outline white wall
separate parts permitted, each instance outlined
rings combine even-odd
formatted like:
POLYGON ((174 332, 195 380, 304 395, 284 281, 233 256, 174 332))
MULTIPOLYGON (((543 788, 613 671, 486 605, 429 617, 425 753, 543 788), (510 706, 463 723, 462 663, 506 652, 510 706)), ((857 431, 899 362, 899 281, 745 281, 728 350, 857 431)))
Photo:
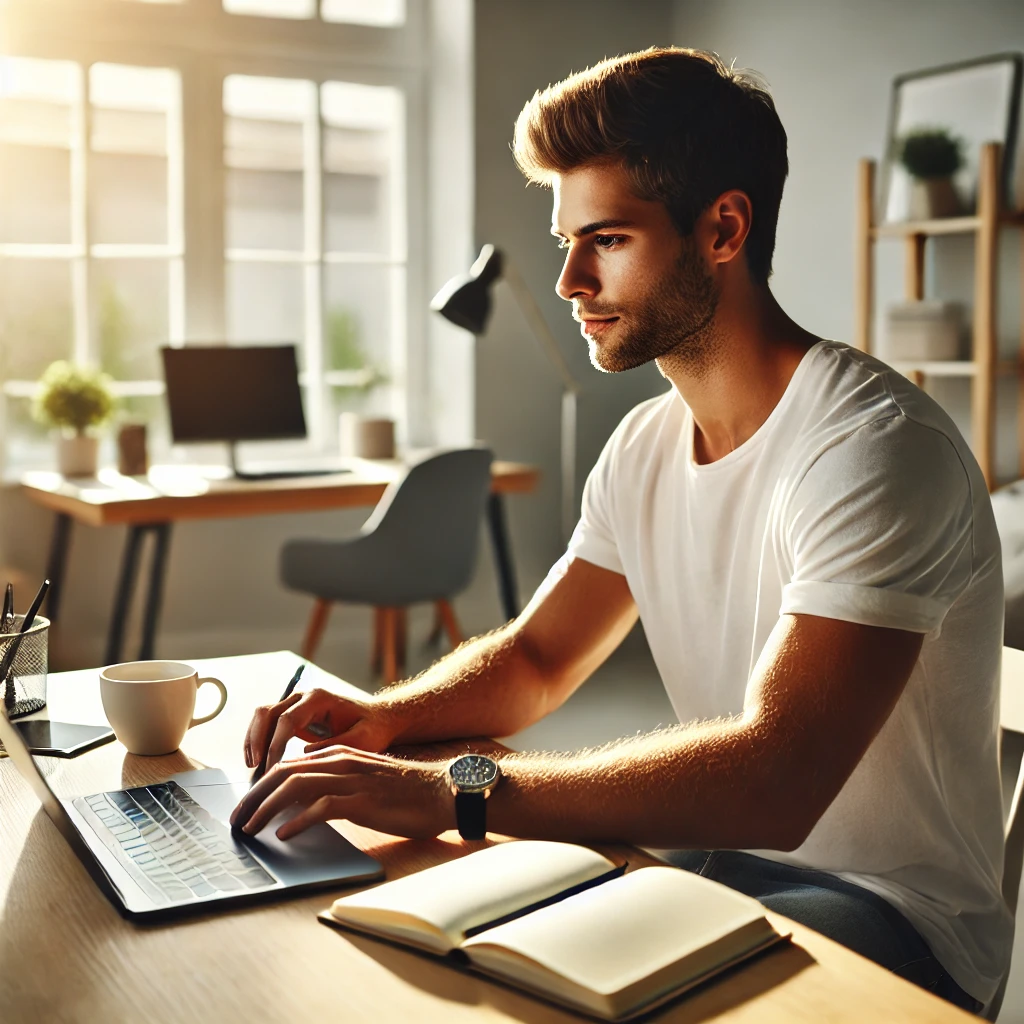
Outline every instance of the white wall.
MULTIPOLYGON (((476 0, 476 227, 478 243, 493 242, 513 259, 536 298, 575 376, 580 382, 577 496, 606 439, 629 407, 667 387, 653 365, 618 375, 604 375, 590 366, 586 344, 567 304, 553 292, 563 256, 550 236, 551 200, 549 191, 525 185, 509 150, 515 118, 534 91, 612 55, 671 42, 671 5, 656 0, 558 0, 476 0)), ((561 387, 558 375, 534 341, 506 286, 497 287, 491 326, 477 347, 477 433, 503 457, 538 463, 545 474, 540 494, 514 506, 512 526, 524 598, 560 553, 558 443, 561 387)))
MULTIPOLYGON (((823 336, 852 341, 854 282, 854 205, 857 162, 862 157, 880 158, 883 152, 892 80, 898 73, 1024 48, 1024 4, 1017 0, 781 0, 674 0, 673 43, 717 51, 725 60, 760 71, 767 79, 789 139, 790 173, 782 204, 772 288, 785 309, 806 328, 823 336)), ((934 294, 969 303, 973 286, 972 240, 963 236, 932 242, 925 283, 934 294)), ((1002 232, 999 335, 1002 352, 1013 355, 1020 341, 1020 240, 1015 231, 1002 232)), ((1015 384, 1007 380, 1000 388, 997 472, 1003 479, 1016 477, 1015 384)), ((877 248, 876 309, 902 298, 902 248, 899 242, 881 242, 877 248)), ((933 391, 969 437, 967 382, 947 382, 933 391)))

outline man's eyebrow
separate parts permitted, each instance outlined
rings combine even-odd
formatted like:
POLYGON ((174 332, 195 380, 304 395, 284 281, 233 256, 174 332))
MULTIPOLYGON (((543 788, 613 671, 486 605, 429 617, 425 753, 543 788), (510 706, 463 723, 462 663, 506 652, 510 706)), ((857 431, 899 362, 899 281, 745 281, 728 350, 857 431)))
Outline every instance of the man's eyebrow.
MULTIPOLYGON (((576 230, 573 236, 578 238, 593 233, 611 228, 621 228, 634 226, 634 222, 627 220, 615 218, 608 218, 608 219, 597 221, 587 224, 576 230)), ((557 237, 567 237, 555 227, 551 226, 551 234, 557 237)))

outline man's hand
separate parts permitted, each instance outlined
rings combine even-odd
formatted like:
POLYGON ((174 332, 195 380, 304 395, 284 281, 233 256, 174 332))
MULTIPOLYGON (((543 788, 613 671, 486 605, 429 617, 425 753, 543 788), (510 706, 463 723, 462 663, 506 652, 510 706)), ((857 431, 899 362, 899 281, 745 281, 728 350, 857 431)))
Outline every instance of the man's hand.
POLYGON ((448 787, 444 763, 407 761, 381 754, 335 746, 300 760, 278 763, 244 797, 231 815, 231 825, 255 836, 271 819, 297 803, 305 808, 276 830, 279 839, 289 839, 317 822, 341 818, 392 835, 414 838, 431 838, 455 826, 454 799, 448 787))
POLYGON ((338 743, 363 750, 378 751, 386 749, 395 737, 395 730, 385 710, 368 697, 364 699, 345 697, 320 689, 297 693, 278 703, 257 708, 250 723, 245 740, 245 760, 249 767, 258 766, 266 750, 268 769, 279 762, 289 739, 297 735, 309 743, 307 750, 338 743))

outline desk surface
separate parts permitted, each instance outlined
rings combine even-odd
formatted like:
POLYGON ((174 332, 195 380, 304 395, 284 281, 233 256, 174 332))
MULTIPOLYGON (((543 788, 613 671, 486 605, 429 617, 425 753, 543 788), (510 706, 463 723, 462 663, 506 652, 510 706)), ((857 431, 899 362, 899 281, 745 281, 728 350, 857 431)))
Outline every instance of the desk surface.
MULTIPOLYGON (((136 1018, 171 1024, 233 1020, 390 1024, 394 1022, 578 1022, 584 1020, 515 991, 451 969, 404 950, 326 928, 314 918, 340 891, 159 926, 137 927, 120 918, 93 883, 7 758, 0 761, 0 1002, 4 1023, 118 1021, 136 1018)), ((964 1022, 975 1019, 808 929, 770 913, 776 928, 793 933, 794 941, 703 987, 654 1016, 658 1022, 852 1022, 964 1022)), ((275 700, 297 661, 295 654, 279 653, 194 662, 202 674, 215 674, 227 684, 229 700, 220 717, 189 732, 181 751, 157 759, 128 755, 116 741, 72 760, 40 758, 52 786, 63 797, 155 781, 199 766, 241 770, 241 738, 253 705, 275 700)), ((390 879, 476 849, 449 832, 433 841, 398 840, 342 822, 336 827, 384 864, 390 879)), ((48 712, 53 718, 103 723, 95 670, 51 675, 48 712)), ((311 666, 302 683, 339 688, 348 685, 311 666)), ((649 861, 640 851, 621 850, 635 866, 649 861)))
MULTIPOLYGON (((352 459, 350 473, 246 482, 230 476, 227 468, 186 465, 153 466, 147 477, 125 477, 110 469, 101 470, 96 479, 68 479, 54 472, 29 472, 22 479, 23 490, 32 501, 88 525, 133 524, 298 512, 374 505, 403 470, 402 462, 352 459)), ((492 490, 497 493, 522 493, 534 490, 540 473, 535 466, 496 460, 492 465, 492 490)))

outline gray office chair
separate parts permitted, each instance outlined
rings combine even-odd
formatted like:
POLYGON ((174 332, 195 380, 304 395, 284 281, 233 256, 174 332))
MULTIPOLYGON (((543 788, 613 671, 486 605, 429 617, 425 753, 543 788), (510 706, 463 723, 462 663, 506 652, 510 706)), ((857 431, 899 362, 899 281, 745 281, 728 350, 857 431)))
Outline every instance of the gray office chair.
POLYGON ((375 607, 374 668, 381 669, 385 682, 393 682, 404 663, 406 609, 410 604, 432 601, 454 647, 461 639, 450 600, 470 583, 477 553, 480 523, 490 489, 492 453, 484 447, 444 452, 412 465, 402 479, 391 485, 357 536, 343 540, 301 539, 288 542, 281 551, 280 570, 282 581, 287 587, 316 597, 302 649, 303 657, 313 660, 333 602, 369 604, 375 607))

